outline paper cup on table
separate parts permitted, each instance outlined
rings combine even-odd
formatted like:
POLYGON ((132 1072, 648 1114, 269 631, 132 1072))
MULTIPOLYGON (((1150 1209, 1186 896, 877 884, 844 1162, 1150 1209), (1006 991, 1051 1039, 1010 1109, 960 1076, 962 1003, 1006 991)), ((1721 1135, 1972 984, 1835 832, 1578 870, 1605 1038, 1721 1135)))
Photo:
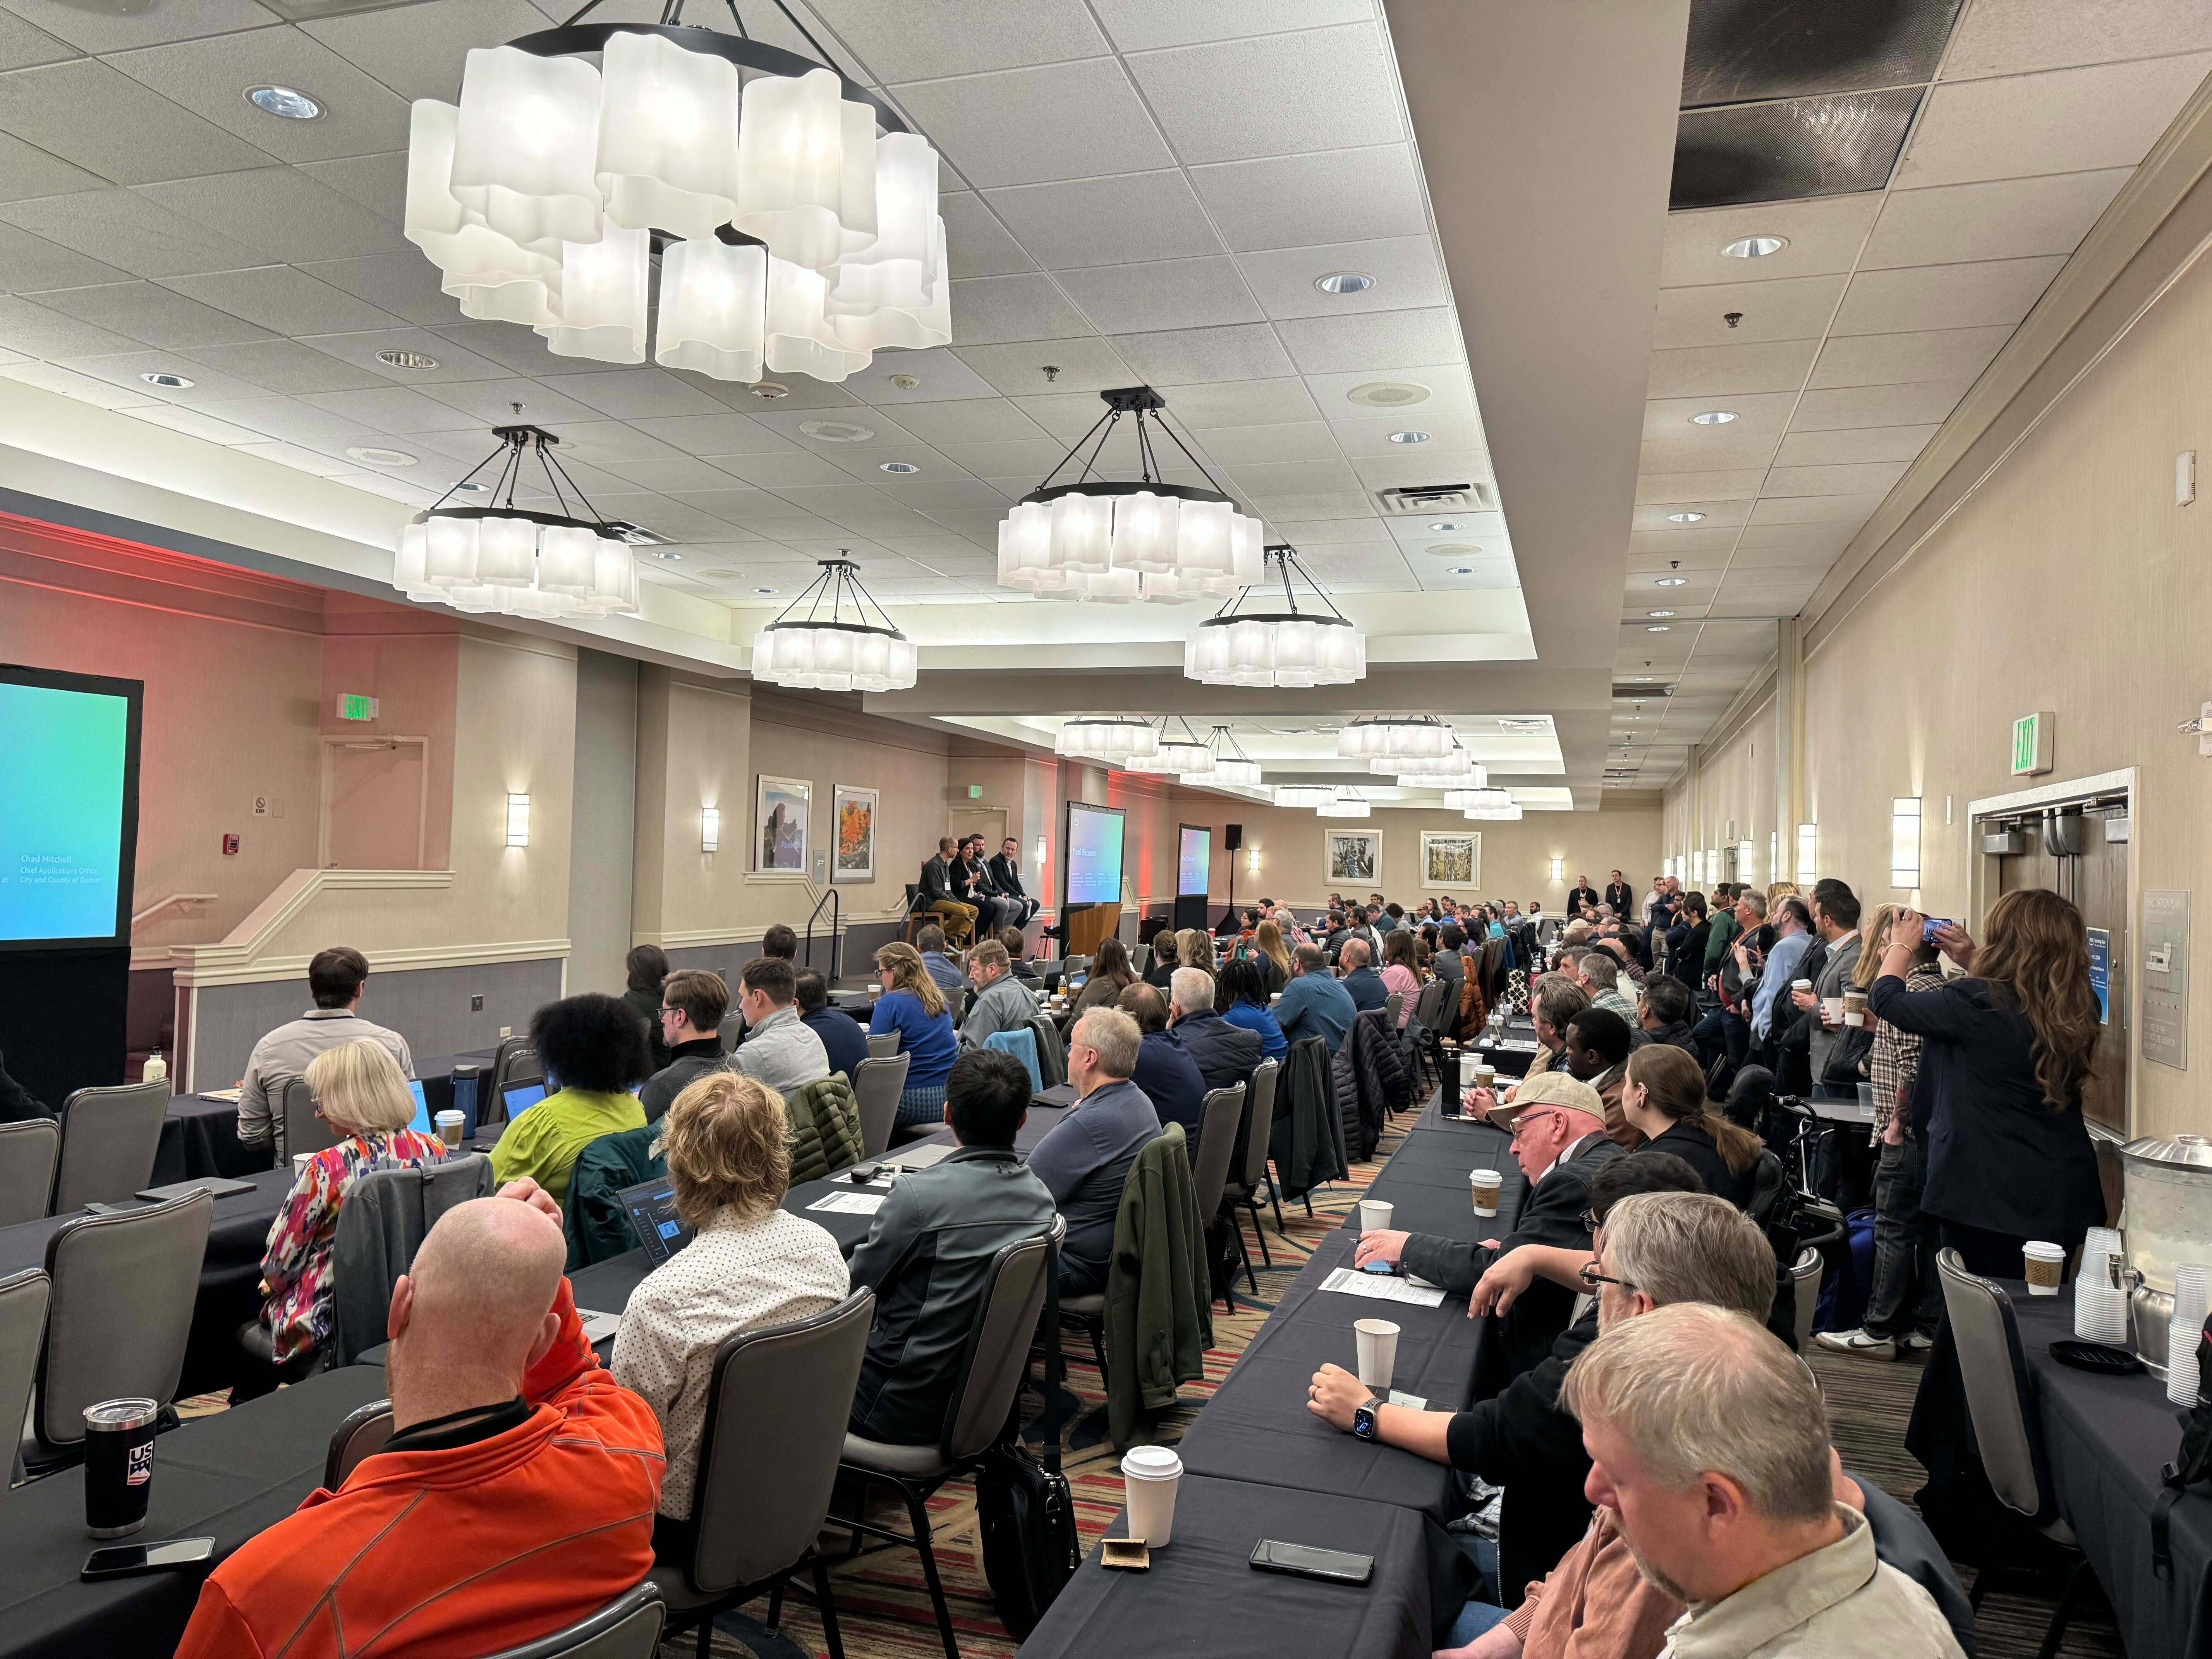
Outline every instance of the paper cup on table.
POLYGON ((1476 1086, 1481 1066, 1480 1056, 1472 1052, 1465 1052, 1461 1054, 1457 1073, 1462 1089, 1476 1086))
POLYGON ((1357 1376, 1363 1386, 1386 1392, 1391 1385, 1400 1327, 1392 1322, 1378 1319, 1363 1319, 1354 1322, 1357 1376))
POLYGON ((448 1150, 458 1150, 461 1145, 465 1123, 465 1115, 459 1110, 447 1109, 436 1113, 434 1121, 441 1138, 448 1150))
POLYGON ((1479 1217, 1490 1218, 1497 1216, 1499 1211, 1503 1177, 1499 1170, 1490 1169, 1478 1169, 1471 1171, 1470 1181, 1472 1203, 1474 1214, 1479 1217))
POLYGON ((1144 1539, 1150 1549, 1159 1549, 1170 1542, 1176 1498, 1182 1466, 1177 1453, 1164 1446, 1138 1446, 1125 1455, 1121 1466, 1125 1482, 1125 1503, 1128 1514, 1128 1537, 1144 1539))
POLYGON ((2056 1296, 2062 1280, 2065 1252, 2061 1245, 2042 1241, 2027 1241, 2023 1247, 2024 1273, 2031 1294, 2039 1296, 2056 1296))
POLYGON ((1842 999, 1843 1016, 1845 1025, 1851 1028, 1863 1028, 1866 1021, 1868 997, 1864 991, 1853 990, 1845 992, 1842 999))
POLYGON ((1394 1211, 1393 1203, 1381 1200, 1362 1200, 1358 1204, 1362 1233, 1389 1229, 1394 1211))

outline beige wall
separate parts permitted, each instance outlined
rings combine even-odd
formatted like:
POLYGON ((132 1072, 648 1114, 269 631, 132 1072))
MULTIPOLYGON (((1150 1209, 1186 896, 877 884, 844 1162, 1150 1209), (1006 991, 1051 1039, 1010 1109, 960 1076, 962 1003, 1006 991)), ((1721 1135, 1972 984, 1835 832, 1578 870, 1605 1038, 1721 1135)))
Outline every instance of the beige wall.
POLYGON ((1698 884, 1707 886, 1720 879, 1749 880, 1762 885, 1795 876, 1795 825, 1779 823, 1775 800, 1774 700, 1771 694, 1759 698, 1741 713, 1720 740, 1700 747, 1693 803, 1686 775, 1673 781, 1665 793, 1663 855, 1687 858, 1694 851, 1720 854, 1718 863, 1695 866, 1698 884), (1729 858, 1729 848, 1747 841, 1753 843, 1748 866, 1729 858), (1770 854, 1778 854, 1779 869, 1770 867, 1770 854))

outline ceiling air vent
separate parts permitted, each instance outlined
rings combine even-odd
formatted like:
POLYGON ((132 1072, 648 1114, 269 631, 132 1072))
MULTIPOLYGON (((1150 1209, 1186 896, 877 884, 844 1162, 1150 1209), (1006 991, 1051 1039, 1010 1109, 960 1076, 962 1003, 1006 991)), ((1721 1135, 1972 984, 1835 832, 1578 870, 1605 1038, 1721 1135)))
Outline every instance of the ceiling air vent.
POLYGON ((1674 694, 1674 687, 1649 684, 1615 684, 1611 693, 1614 701, 1638 702, 1650 698, 1670 698, 1674 694))
POLYGON ((1385 516, 1402 516, 1443 511, 1487 512, 1498 510, 1493 490, 1488 484, 1462 483, 1419 487, 1395 488, 1376 491, 1376 499, 1385 516))

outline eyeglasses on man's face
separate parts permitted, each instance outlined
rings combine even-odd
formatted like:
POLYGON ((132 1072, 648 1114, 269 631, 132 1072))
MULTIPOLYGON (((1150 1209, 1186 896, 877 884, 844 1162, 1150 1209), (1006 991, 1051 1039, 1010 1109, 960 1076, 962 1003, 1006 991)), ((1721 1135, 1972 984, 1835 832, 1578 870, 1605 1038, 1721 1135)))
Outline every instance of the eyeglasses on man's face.
POLYGON ((1559 1115, 1558 1109, 1533 1109, 1522 1114, 1514 1122, 1511 1139, 1516 1143, 1525 1131, 1539 1121, 1559 1115))
POLYGON ((1628 1293, 1636 1288, 1632 1281, 1604 1273, 1601 1270, 1604 1264, 1601 1259, 1594 1259, 1583 1265, 1579 1271, 1579 1278, 1588 1291, 1595 1295, 1601 1285, 1613 1285, 1628 1293))

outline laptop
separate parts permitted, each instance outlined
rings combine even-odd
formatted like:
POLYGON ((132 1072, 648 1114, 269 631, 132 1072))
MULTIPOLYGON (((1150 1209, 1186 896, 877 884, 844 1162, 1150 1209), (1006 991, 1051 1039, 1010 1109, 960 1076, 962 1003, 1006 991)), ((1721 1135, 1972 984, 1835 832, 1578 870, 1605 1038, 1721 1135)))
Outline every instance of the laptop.
POLYGON ((423 1083, 419 1080, 410 1080, 406 1084, 413 1101, 414 1111, 409 1127, 427 1136, 434 1136, 436 1132, 428 1104, 423 1083))
POLYGON ((622 1190, 617 1194, 646 1254, 656 1267, 690 1242, 696 1232, 677 1215, 672 1195, 672 1182, 665 1176, 622 1190))
POLYGON ((507 1120, 511 1123, 523 1113, 547 1098, 548 1088, 543 1079, 510 1083, 502 1090, 502 1102, 507 1120))
POLYGON ((885 1154, 881 1161, 887 1165, 894 1165, 910 1171, 932 1166, 957 1149, 953 1146, 941 1141, 929 1144, 911 1146, 900 1151, 885 1154))

